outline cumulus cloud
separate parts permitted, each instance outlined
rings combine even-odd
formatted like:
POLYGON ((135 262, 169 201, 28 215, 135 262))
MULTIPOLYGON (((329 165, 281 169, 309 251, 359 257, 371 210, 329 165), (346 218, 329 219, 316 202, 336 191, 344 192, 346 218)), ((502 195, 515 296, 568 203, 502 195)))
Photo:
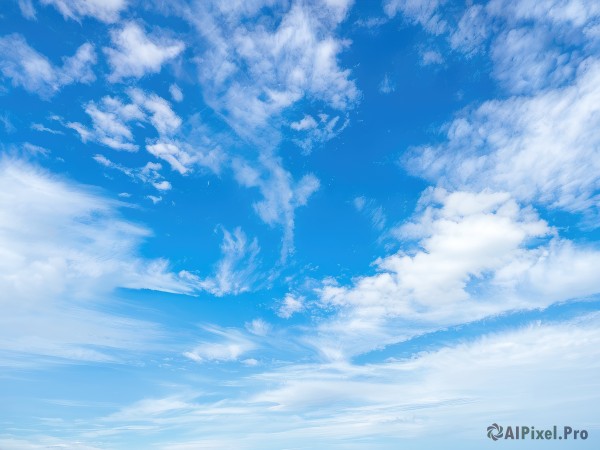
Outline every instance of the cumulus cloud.
POLYGON ((123 27, 112 31, 111 36, 114 47, 105 47, 104 51, 107 56, 112 71, 108 78, 112 82, 117 82, 127 78, 140 78, 147 74, 159 73, 164 64, 178 56, 184 50, 185 46, 181 41, 162 36, 147 36, 141 26, 134 22, 126 22, 123 27))
POLYGON ((558 237, 555 232, 529 208, 520 208, 508 193, 487 191, 479 192, 447 192, 438 188, 430 191, 422 200, 422 209, 418 216, 395 231, 405 249, 376 261, 377 274, 357 277, 351 285, 343 286, 326 279, 320 291, 320 301, 324 307, 338 308, 339 312, 323 323, 321 337, 313 343, 328 358, 336 359, 370 350, 375 346, 397 342, 426 331, 463 323, 510 311, 545 307, 553 303, 589 296, 600 292, 600 284, 588 268, 600 264, 600 252, 558 237), (571 271, 561 276, 555 276, 560 267, 578 267, 578 271, 571 271), (411 241, 417 244, 412 248, 408 245, 411 241))
POLYGON ((14 86, 19 86, 30 92, 38 95, 44 99, 48 99, 58 92, 64 86, 75 83, 90 83, 94 81, 95 77, 92 67, 96 62, 96 54, 93 46, 88 43, 81 45, 73 56, 63 58, 63 65, 59 67, 55 65, 44 56, 28 45, 25 39, 20 34, 12 34, 0 38, 0 71, 4 77, 10 79, 14 86))

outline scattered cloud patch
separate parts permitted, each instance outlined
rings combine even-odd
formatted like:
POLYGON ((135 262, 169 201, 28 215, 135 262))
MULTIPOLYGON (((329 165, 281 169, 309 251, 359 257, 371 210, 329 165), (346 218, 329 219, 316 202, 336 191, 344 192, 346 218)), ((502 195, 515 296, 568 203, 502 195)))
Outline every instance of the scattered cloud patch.
POLYGON ((259 166, 254 166, 247 162, 240 159, 235 159, 231 162, 235 178, 240 185, 252 188, 258 188, 263 198, 253 205, 256 212, 263 221, 270 225, 282 225, 284 232, 282 251, 282 259, 285 260, 289 254, 293 252, 293 240, 294 218, 295 209, 306 204, 310 196, 318 190, 320 184, 317 178, 312 174, 305 175, 297 183, 293 180, 291 174, 282 167, 279 159, 274 158, 260 157, 259 166))
POLYGON ((127 5, 127 0, 40 0, 43 5, 52 5, 66 18, 78 21, 87 16, 92 17, 102 22, 109 23, 117 22, 122 11, 126 9, 127 5))
POLYGON ((421 55, 421 62, 423 66, 436 65, 443 64, 444 60, 443 56, 437 51, 433 50, 424 51, 421 55))
POLYGON ((439 8, 444 0, 387 0, 384 4, 384 10, 388 17, 392 18, 400 13, 412 24, 419 24, 426 30, 436 35, 441 34, 446 31, 448 24, 442 17, 439 8))
POLYGON ((140 148, 135 142, 135 138, 131 128, 131 124, 138 124, 149 123, 155 128, 158 135, 168 138, 177 132, 183 121, 175 114, 170 105, 166 100, 153 93, 147 93, 139 89, 135 88, 127 91, 132 103, 125 103, 117 97, 104 96, 99 103, 92 101, 85 106, 85 110, 92 121, 92 129, 78 122, 70 122, 65 125, 76 131, 84 142, 91 140, 117 150, 136 151, 140 148))
POLYGON ((379 92, 384 93, 382 94, 387 94, 391 93, 395 91, 395 85, 390 78, 388 74, 385 74, 383 79, 379 85, 379 92))
POLYGON ((169 88, 169 94, 170 92, 172 98, 175 102, 179 102, 183 101, 184 96, 182 91, 179 86, 175 84, 171 84, 169 88))
POLYGON ((48 58, 29 46, 24 37, 19 34, 12 34, 0 38, 0 71, 4 77, 10 79, 14 86, 19 86, 31 93, 37 94, 44 99, 48 99, 57 93, 62 87, 75 83, 90 83, 94 81, 95 77, 92 67, 96 62, 96 54, 93 46, 87 42, 81 45, 73 56, 63 58, 63 65, 58 67, 51 63, 48 58))
POLYGON ((263 337, 269 334, 271 330, 271 325, 263 320, 261 319, 255 319, 251 322, 246 324, 246 329, 254 335, 263 337))
POLYGON ((280 20, 259 25, 249 20, 240 21, 241 16, 248 20, 259 12, 259 8, 211 9, 208 3, 197 3, 195 9, 189 11, 188 18, 196 27, 209 46, 202 58, 199 73, 206 97, 212 107, 223 112, 233 128, 244 136, 268 125, 270 120, 305 97, 319 100, 336 109, 345 109, 358 100, 358 91, 354 82, 350 80, 350 70, 339 68, 338 55, 349 43, 334 37, 332 31, 346 17, 348 3, 323 2, 309 3, 293 2, 288 10, 272 9, 280 20))
POLYGON ((593 215, 598 214, 600 159, 598 152, 600 142, 598 105, 600 101, 600 61, 590 60, 579 68, 577 79, 572 85, 544 92, 532 97, 514 97, 504 100, 487 101, 473 111, 460 115, 445 127, 446 141, 440 145, 415 148, 406 160, 406 167, 412 172, 452 189, 482 189, 487 187, 510 192, 521 201, 534 201, 549 207, 574 212, 587 212, 593 215))
POLYGON ((36 10, 33 4, 32 0, 18 0, 18 5, 22 15, 26 18, 30 20, 36 20, 36 10))
POLYGON ((184 42, 164 36, 147 36, 139 24, 132 22, 126 22, 121 29, 112 30, 111 37, 114 47, 105 47, 104 51, 113 70, 107 79, 112 82, 118 82, 128 78, 140 78, 147 74, 154 74, 160 72, 162 66, 182 53, 185 47, 184 42))
POLYGON ((226 295, 236 295, 251 290, 253 283, 257 280, 258 276, 257 272, 258 264, 257 257, 260 250, 257 239, 249 241, 245 233, 238 227, 232 233, 222 227, 223 237, 221 247, 222 259, 217 263, 214 275, 208 278, 202 280, 198 279, 198 283, 199 288, 203 289, 219 297, 226 295))
POLYGON ((384 211, 382 205, 377 205, 373 199, 368 199, 363 196, 359 196, 354 199, 353 203, 357 211, 362 213, 369 218, 374 229, 381 231, 383 230, 386 224, 387 219, 384 211))
POLYGON ((184 356, 198 363, 213 362, 225 362, 236 361, 249 352, 256 349, 257 345, 253 341, 236 330, 226 330, 215 327, 207 327, 204 329, 222 339, 218 341, 211 341, 203 342, 195 347, 192 351, 185 352, 184 356))
POLYGON ((291 123, 289 127, 298 132, 299 136, 292 139, 302 150, 303 155, 309 155, 316 145, 321 145, 333 139, 341 133, 348 125, 350 121, 347 117, 340 121, 341 117, 337 115, 331 118, 328 114, 322 113, 318 115, 319 119, 318 123, 312 116, 307 115, 300 121, 291 123))
POLYGON ((172 188, 171 183, 165 179, 159 172, 162 168, 161 164, 149 162, 141 168, 129 168, 111 161, 103 155, 97 154, 92 158, 97 162, 103 166, 121 172, 131 178, 151 185, 159 191, 167 191, 172 188))
POLYGON ((301 296, 295 296, 288 293, 281 302, 278 309, 277 314, 280 317, 287 319, 291 317, 295 314, 300 312, 304 310, 305 306, 304 307, 305 298, 301 296))

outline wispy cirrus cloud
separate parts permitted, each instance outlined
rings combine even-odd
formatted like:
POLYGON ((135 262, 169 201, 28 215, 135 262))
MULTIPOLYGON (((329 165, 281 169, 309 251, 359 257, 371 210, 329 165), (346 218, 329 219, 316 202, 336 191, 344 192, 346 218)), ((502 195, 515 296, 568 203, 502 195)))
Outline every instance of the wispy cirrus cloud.
POLYGON ((2 193, 0 203, 5 213, 0 221, 1 263, 0 287, 4 293, 0 346, 2 364, 12 364, 12 355, 30 355, 28 362, 18 357, 22 364, 38 365, 45 361, 62 360, 108 362, 119 360, 121 352, 140 351, 148 346, 155 346, 163 333, 157 324, 104 312, 99 308, 100 302, 108 302, 113 290, 119 287, 189 293, 194 292, 187 280, 170 271, 168 261, 160 259, 145 259, 138 254, 138 246, 151 232, 118 216, 119 204, 102 196, 99 192, 58 178, 21 161, 4 158, 0 163, 2 193), (147 331, 142 337, 137 331, 141 326, 147 331))
POLYGON ((521 201, 534 202, 553 208, 574 212, 588 212, 594 215, 598 214, 599 182, 598 150, 600 141, 598 118, 600 63, 594 59, 589 59, 579 68, 576 81, 570 86, 543 92, 533 97, 514 97, 504 100, 491 100, 471 111, 465 111, 445 127, 445 143, 414 148, 405 159, 405 166, 410 171, 449 188, 492 189, 508 191, 521 201))
POLYGON ((312 174, 305 175, 299 181, 295 182, 290 173, 283 168, 278 158, 274 157, 260 157, 257 166, 239 158, 235 159, 231 162, 235 178, 240 185, 250 188, 257 188, 263 196, 261 200, 253 204, 255 211, 264 222, 270 225, 279 225, 283 227, 283 237, 281 255, 281 259, 285 260, 293 251, 294 215, 295 211, 298 207, 306 205, 309 197, 317 191, 320 185, 319 180, 312 174))
POLYGON ((257 238, 249 240, 240 227, 239 227, 230 232, 222 227, 223 237, 221 248, 222 258, 216 265, 214 275, 204 279, 197 279, 197 286, 217 296, 229 295, 231 294, 236 295, 250 290, 259 276, 257 272, 258 266, 257 258, 260 251, 257 238))
MULTIPOLYGON (((516 414, 538 417, 538 423, 580 423, 590 425, 589 416, 595 411, 588 395, 596 396, 599 345, 598 316, 594 314, 560 323, 539 323, 487 334, 407 358, 393 358, 364 365, 343 363, 325 364, 312 363, 292 364, 236 378, 235 389, 229 388, 224 398, 214 401, 188 387, 179 388, 164 396, 148 396, 96 421, 96 430, 87 433, 87 440, 101 434, 105 428, 115 429, 115 434, 130 433, 128 425, 142 426, 145 433, 152 429, 154 443, 161 442, 163 447, 175 450, 202 448, 279 449, 292 442, 306 449, 326 445, 331 448, 358 449, 371 444, 375 448, 393 448, 403 444, 412 445, 417 440, 422 449, 443 446, 450 432, 458 426, 468 435, 483 436, 490 420, 509 421, 516 414), (578 407, 568 411, 557 411, 556 403, 567 402, 578 407), (574 378, 590 388, 592 394, 580 395, 580 384, 571 383, 574 378), (174 441, 171 433, 175 430, 188 430, 174 441), (563 386, 551 396, 546 394, 556 386, 563 386), (567 353, 570 358, 556 358, 567 353), (384 433, 390 440, 381 439, 384 433)), ((207 331, 221 339, 220 346, 210 342, 198 346, 198 359, 202 362, 213 360, 228 362, 241 358, 253 346, 238 331, 208 327, 207 331)), ((460 446, 475 450, 481 447, 481 439, 465 439, 460 446)))
POLYGON ((120 17, 120 13, 126 9, 128 5, 128 0, 39 0, 43 5, 50 5, 57 9, 65 18, 80 21, 85 17, 93 17, 101 22, 112 23, 118 21, 120 17))
POLYGON ((226 362, 237 361, 249 352, 257 348, 256 343, 246 335, 234 329, 230 330, 207 326, 204 330, 214 336, 213 340, 200 343, 192 350, 184 353, 184 356, 198 363, 209 362, 226 362), (215 341, 214 337, 218 338, 215 341))

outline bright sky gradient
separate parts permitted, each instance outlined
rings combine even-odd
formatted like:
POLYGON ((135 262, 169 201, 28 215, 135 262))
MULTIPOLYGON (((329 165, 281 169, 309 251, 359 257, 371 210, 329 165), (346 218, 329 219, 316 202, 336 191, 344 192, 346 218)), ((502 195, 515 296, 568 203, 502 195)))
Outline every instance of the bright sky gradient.
POLYGON ((124 449, 345 450, 534 448, 555 449, 600 449, 600 2, 585 0, 449 1, 439 0, 3 0, 0 15, 0 449, 124 449), (567 425, 590 432, 586 442, 493 442, 485 436, 488 424, 546 427, 567 425))

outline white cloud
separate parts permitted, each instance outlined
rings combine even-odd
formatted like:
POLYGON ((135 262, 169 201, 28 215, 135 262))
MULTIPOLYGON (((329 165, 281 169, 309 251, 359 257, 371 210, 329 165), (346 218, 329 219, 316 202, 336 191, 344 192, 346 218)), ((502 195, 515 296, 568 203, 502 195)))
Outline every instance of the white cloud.
POLYGON ((214 327, 206 327, 205 330, 220 337, 220 341, 213 341, 203 342, 195 347, 192 351, 184 353, 184 356, 194 361, 201 363, 210 361, 225 362, 238 360, 242 356, 257 348, 257 345, 251 340, 236 330, 225 330, 214 327))
POLYGON ((520 209, 508 193, 480 192, 447 192, 433 188, 422 200, 423 207, 419 216, 396 231, 406 247, 411 240, 416 241, 416 247, 379 259, 375 262, 377 274, 357 277, 350 286, 340 286, 327 279, 320 290, 320 301, 325 308, 335 307, 339 311, 320 326, 320 338, 310 342, 327 358, 340 359, 441 327, 460 324, 509 311, 545 307, 553 303, 589 296, 600 292, 600 282, 587 267, 596 267, 600 262, 600 252, 559 238, 530 208, 520 209), (561 267, 575 267, 579 269, 558 276, 561 267))
POLYGON ((162 201, 162 197, 161 196, 147 195, 146 198, 152 202, 155 205, 161 202, 162 201))
POLYGON ((18 34, 12 34, 0 38, 0 71, 4 77, 11 79, 13 85, 22 87, 29 92, 34 93, 45 99, 49 98, 60 90, 64 86, 75 83, 90 83, 96 79, 91 67, 96 63, 96 56, 93 45, 86 43, 81 45, 73 56, 64 58, 62 67, 55 66, 46 57, 30 47, 22 36, 18 34))
POLYGON ((546 91, 532 97, 514 97, 506 100, 488 101, 473 111, 461 114, 446 127, 446 141, 438 146, 416 148, 406 162, 406 167, 413 172, 452 188, 482 189, 486 187, 510 192, 520 201, 532 201, 568 211, 588 211, 593 215, 598 214, 600 173, 600 159, 598 152, 600 145, 600 62, 590 59, 579 67, 577 79, 572 85, 559 89, 546 91))
POLYGON ((361 196, 354 198, 353 203, 357 211, 362 213, 369 218, 374 229, 381 231, 383 230, 386 224, 387 219, 384 211, 382 206, 377 204, 373 199, 368 199, 364 196, 361 196))
POLYGON ((494 61, 494 67, 493 74, 507 92, 519 94, 534 92, 548 86, 558 86, 572 77, 574 69, 570 63, 571 56, 567 53, 561 53, 559 49, 551 48, 550 44, 554 38, 552 34, 540 27, 535 28, 521 28, 513 29, 503 33, 496 37, 491 49, 491 56, 494 61))
POLYGON ((584 28, 595 22, 600 15, 600 6, 594 2, 585 2, 578 0, 553 0, 537 1, 529 0, 518 2, 513 2, 509 0, 491 0, 487 6, 487 9, 491 15, 505 17, 512 23, 530 21, 540 22, 554 25, 555 26, 565 26, 571 28, 584 28))
POLYGON ((116 150, 137 151, 139 147, 136 143, 130 127, 130 123, 150 123, 156 130, 159 136, 169 137, 175 134, 180 128, 182 121, 171 108, 169 102, 155 94, 145 92, 139 89, 130 89, 128 93, 132 103, 124 103, 116 97, 104 96, 99 103, 92 101, 85 106, 85 110, 92 120, 92 129, 87 128, 83 124, 76 122, 67 123, 67 127, 71 128, 77 131, 83 141, 93 140, 116 150))
POLYGON ((181 89, 175 84, 171 84, 169 88, 169 92, 174 101, 179 102, 183 101, 183 93, 181 89))
POLYGON ((182 121, 174 112, 171 108, 169 102, 155 94, 147 94, 143 91, 139 89, 130 89, 129 94, 135 104, 145 109, 150 115, 149 120, 161 136, 166 135, 171 135, 177 131, 181 125, 182 121))
POLYGON ((21 12, 24 17, 31 20, 35 20, 36 18, 36 11, 34 6, 32 2, 32 0, 18 0, 18 4, 21 12))
POLYGON ((164 64, 178 56, 185 48, 183 42, 162 36, 147 36, 139 25, 133 22, 126 22, 122 28, 110 32, 114 48, 108 47, 103 48, 113 72, 107 78, 112 82, 117 82, 128 77, 140 78, 147 74, 159 73, 164 64))
POLYGON ((4 294, 1 301, 3 312, 0 321, 0 346, 3 354, 1 364, 35 365, 49 358, 57 358, 98 362, 119 360, 121 352, 142 351, 159 346, 156 340, 164 334, 157 325, 105 312, 113 290, 118 287, 192 293, 193 289, 186 280, 171 272, 165 260, 146 260, 137 255, 138 246, 151 232, 118 216, 119 203, 105 198, 96 191, 61 180, 22 162, 4 159, 0 163, 0 207, 4 212, 0 221, 0 288, 4 294), (141 327, 146 331, 143 335, 138 334, 141 327))
POLYGON ((350 72, 339 67, 337 58, 347 43, 334 37, 332 32, 345 17, 349 6, 348 2, 317 2, 309 4, 294 2, 288 10, 274 7, 273 11, 281 20, 275 22, 275 26, 267 26, 266 22, 253 23, 242 19, 249 18, 258 13, 260 7, 227 9, 219 5, 212 9, 207 2, 199 2, 186 14, 209 44, 209 48, 202 56, 202 62, 199 66, 200 76, 208 102, 218 111, 224 112, 229 123, 238 133, 245 135, 268 125, 270 120, 304 97, 318 99, 337 109, 346 109, 358 99, 358 91, 353 81, 349 80, 350 72))
POLYGON ((422 62, 421 60, 422 65, 426 66, 431 65, 441 64, 445 61, 444 60, 443 56, 437 51, 433 50, 427 50, 429 51, 424 51, 421 55, 422 62))
POLYGON ((305 155, 310 154, 315 145, 322 144, 334 138, 338 135, 348 126, 349 122, 348 116, 341 123, 339 114, 331 118, 327 114, 321 113, 318 122, 311 116, 307 115, 300 121, 291 123, 290 127, 296 131, 299 132, 300 136, 292 139, 302 150, 305 155))
POLYGON ((46 132, 52 134, 64 134, 62 131, 50 128, 47 127, 42 124, 38 123, 32 123, 31 125, 31 129, 41 132, 46 132))
POLYGON ((15 127, 12 123, 9 117, 8 113, 3 113, 5 114, 0 115, 0 123, 4 129, 6 133, 12 133, 16 131, 15 127))
POLYGON ((441 16, 439 9, 444 0, 386 0, 384 4, 384 9, 388 17, 393 17, 400 13, 404 15, 407 20, 414 24, 418 24, 431 33, 438 35, 444 32, 447 27, 447 23, 441 16))
POLYGON ((178 172, 182 175, 185 175, 192 171, 194 167, 204 167, 209 169, 214 173, 219 174, 226 160, 226 156, 219 146, 207 149, 200 146, 180 141, 158 141, 153 144, 146 145, 146 150, 156 157, 165 160, 171 165, 172 169, 178 172))
POLYGON ((257 336, 261 336, 263 337, 269 334, 271 330, 271 325, 262 319, 255 319, 251 322, 246 324, 246 329, 251 333, 257 336))
POLYGON ((91 117, 93 129, 90 130, 80 123, 74 122, 67 123, 67 127, 71 128, 78 132, 83 142, 90 140, 94 140, 115 150, 138 151, 138 146, 133 143, 134 138, 131 130, 128 125, 129 122, 141 121, 145 121, 145 115, 142 111, 139 106, 133 103, 129 104, 125 104, 116 98, 107 96, 102 98, 101 103, 89 102, 85 107, 85 112, 91 117))
POLYGON ((318 125, 316 121, 313 117, 309 115, 305 115, 304 118, 298 121, 290 123, 290 127, 294 130, 299 131, 312 129, 316 127, 318 125))
POLYGON ((118 21, 120 14, 127 6, 127 0, 40 0, 42 4, 54 6, 64 17, 78 21, 87 16, 93 17, 103 22, 110 23, 118 21))
POLYGON ((39 155, 43 156, 47 156, 50 154, 50 150, 44 147, 26 142, 22 144, 22 146, 23 150, 28 153, 34 156, 38 156, 39 155))
POLYGON ((489 32, 488 17, 487 18, 483 5, 476 4, 469 7, 464 13, 458 23, 457 27, 452 33, 449 38, 450 44, 453 49, 458 49, 467 55, 471 56, 478 52, 488 36, 489 32))
POLYGON ((379 92, 383 93, 384 94, 388 94, 395 91, 395 85, 391 80, 388 74, 385 74, 384 77, 379 86, 379 92))
POLYGON ((131 178, 151 185, 159 191, 167 191, 172 188, 171 183, 165 179, 159 172, 162 168, 161 164, 149 162, 141 168, 129 168, 113 162, 103 155, 98 154, 93 157, 93 159, 104 167, 119 171, 131 178))
POLYGON ((238 227, 232 233, 222 227, 223 237, 223 241, 221 247, 222 259, 217 263, 214 275, 204 279, 197 279, 197 286, 219 297, 232 294, 235 295, 251 290, 258 277, 257 270, 257 257, 260 250, 256 237, 250 242, 242 230, 238 227))
MULTIPOLYGON (((422 449, 441 448, 451 440, 460 440, 462 448, 472 450, 481 449, 487 426, 493 421, 514 424, 515 417, 535 417, 534 426, 548 426, 575 423, 590 430, 598 399, 598 379, 600 339, 598 314, 563 323, 540 323, 496 333, 489 333, 476 339, 465 338, 464 342, 399 359, 393 359, 363 365, 298 363, 237 379, 218 402, 202 401, 197 395, 180 392, 160 398, 148 398, 126 407, 98 422, 114 429, 115 423, 143 425, 143 433, 154 432, 154 443, 171 450, 222 448, 278 450, 289 446, 291 441, 299 448, 332 448, 349 449, 406 447, 422 449), (174 429, 181 438, 173 440, 174 429), (582 394, 581 385, 589 388, 582 394)), ((230 361, 243 358, 244 350, 251 346, 246 337, 233 330, 215 329, 221 340, 199 348, 199 361, 230 361)), ((132 434, 127 428, 122 433, 132 434)))
POLYGON ((279 159, 272 157, 262 157, 258 160, 260 165, 256 167, 240 159, 235 159, 231 162, 235 178, 240 185, 251 188, 258 188, 263 198, 253 205, 256 212, 263 221, 270 225, 282 225, 284 232, 282 251, 282 261, 293 251, 294 214, 297 208, 306 204, 309 197, 319 189, 319 180, 312 174, 305 175, 296 183, 292 178, 291 174, 282 167, 279 159))
POLYGON ((281 303, 279 307, 277 312, 278 316, 287 319, 293 315, 300 312, 305 308, 304 304, 305 298, 301 296, 295 296, 288 293, 284 298, 281 303))

